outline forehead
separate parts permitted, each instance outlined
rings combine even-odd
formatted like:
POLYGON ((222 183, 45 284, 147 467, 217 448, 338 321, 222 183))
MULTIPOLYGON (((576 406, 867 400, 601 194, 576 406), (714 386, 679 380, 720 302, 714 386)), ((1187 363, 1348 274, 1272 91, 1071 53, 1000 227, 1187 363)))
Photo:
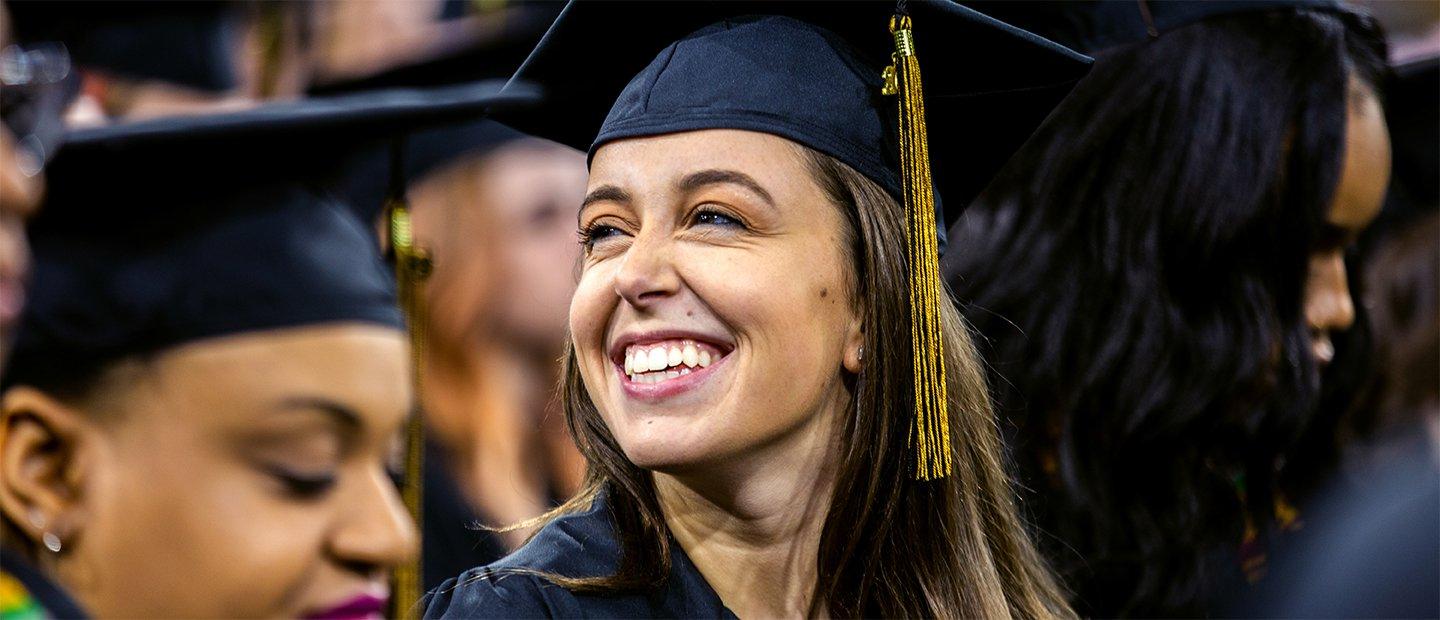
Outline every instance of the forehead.
POLYGON ((218 413, 230 412, 240 419, 253 414, 253 407, 299 394, 321 397, 364 411, 404 404, 410 398, 404 335, 390 328, 356 324, 336 324, 279 329, 197 341, 170 349, 156 359, 157 388, 191 404, 207 406, 207 410, 218 413))
POLYGON ((1353 79, 1348 99, 1345 147, 1340 178, 1336 187, 1335 198, 1327 218, 1330 224, 1349 230, 1362 230, 1373 220, 1382 206, 1389 179, 1391 164, 1391 148, 1388 130, 1381 106, 1373 91, 1367 87, 1358 87, 1353 79))
POLYGON ((591 163, 589 187, 593 189, 602 185, 616 185, 640 190, 672 185, 686 175, 699 170, 714 169, 734 170, 749 175, 773 192, 802 191, 809 182, 800 147, 789 140, 761 132, 727 129, 714 129, 626 139, 610 142, 597 149, 591 163))

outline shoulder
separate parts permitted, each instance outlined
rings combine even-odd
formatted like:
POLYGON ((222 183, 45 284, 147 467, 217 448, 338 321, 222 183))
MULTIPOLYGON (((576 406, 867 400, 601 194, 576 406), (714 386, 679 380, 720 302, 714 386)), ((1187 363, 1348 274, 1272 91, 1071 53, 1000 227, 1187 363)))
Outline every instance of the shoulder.
POLYGON ((8 619, 47 618, 89 618, 87 614, 74 599, 32 565, 24 560, 18 551, 6 548, 0 551, 0 618, 8 619))
POLYGON ((424 618, 458 618, 481 617, 530 618, 574 617, 583 615, 573 597, 561 587, 539 576, 531 574, 495 571, 483 567, 468 571, 458 577, 449 579, 428 594, 422 602, 424 618))
POLYGON ((547 524, 519 550, 489 565, 471 569, 445 582, 429 594, 423 602, 426 618, 453 617, 511 617, 515 618, 570 617, 586 615, 582 599, 549 579, 547 575, 575 578, 595 577, 613 574, 618 567, 619 549, 605 502, 600 498, 594 502, 589 510, 560 517, 547 524))

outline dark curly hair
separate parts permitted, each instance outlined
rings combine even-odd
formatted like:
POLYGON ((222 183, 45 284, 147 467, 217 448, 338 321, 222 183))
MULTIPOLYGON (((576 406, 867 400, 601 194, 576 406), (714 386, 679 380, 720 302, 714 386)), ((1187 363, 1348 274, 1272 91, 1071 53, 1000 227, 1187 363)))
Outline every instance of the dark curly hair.
POLYGON ((1218 16, 1100 55, 1093 69, 951 232, 954 245, 945 265, 964 312, 979 331, 997 401, 1041 544, 1071 588, 1082 616, 1206 614, 1223 579, 1216 558, 1234 556, 1247 523, 1271 523, 1276 494, 1286 495, 1284 463, 1310 431, 1322 394, 1302 308, 1308 256, 1317 245, 1340 173, 1351 76, 1373 88, 1384 70, 1384 40, 1371 19, 1348 11, 1291 8, 1218 16))

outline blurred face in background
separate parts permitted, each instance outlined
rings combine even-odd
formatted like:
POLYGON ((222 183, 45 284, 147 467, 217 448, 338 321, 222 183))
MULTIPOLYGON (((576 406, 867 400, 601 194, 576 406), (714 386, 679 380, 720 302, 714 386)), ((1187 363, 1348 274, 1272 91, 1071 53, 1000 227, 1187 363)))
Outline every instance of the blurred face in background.
POLYGON ((1308 279, 1305 290, 1304 313, 1312 338, 1312 351, 1318 363, 1327 365, 1335 355, 1331 333, 1350 329, 1356 316, 1345 264, 1345 250, 1373 221, 1382 207, 1390 176, 1391 160, 1389 135, 1380 102, 1371 88, 1352 78, 1347 109, 1346 142, 1340 178, 1321 238, 1310 256, 1308 279))
POLYGON ((244 334, 183 344, 143 360, 121 362, 82 397, 62 400, 28 386, 14 387, 4 395, 4 488, 0 496, 7 519, 37 542, 49 531, 64 540, 60 553, 37 546, 39 563, 97 617, 134 618, 181 617, 350 617, 384 613, 389 572, 412 554, 417 537, 388 471, 410 400, 405 335, 393 329, 357 324, 332 324, 244 334))
POLYGON ((497 301, 502 332, 528 349, 558 359, 568 321, 568 307, 575 288, 575 267, 580 255, 573 213, 584 198, 588 174, 584 154, 573 149, 539 141, 522 141, 501 150, 491 157, 482 180, 488 203, 494 206, 497 230, 503 232, 496 260, 503 271, 501 296, 497 301))
POLYGON ((435 269, 428 286, 432 330, 440 346, 454 346, 480 338, 500 337, 547 356, 558 357, 567 324, 567 308, 575 286, 574 268, 579 255, 573 211, 583 198, 587 174, 583 153, 541 140, 522 139, 483 155, 465 158, 431 174, 410 189, 416 233, 435 258, 435 269))

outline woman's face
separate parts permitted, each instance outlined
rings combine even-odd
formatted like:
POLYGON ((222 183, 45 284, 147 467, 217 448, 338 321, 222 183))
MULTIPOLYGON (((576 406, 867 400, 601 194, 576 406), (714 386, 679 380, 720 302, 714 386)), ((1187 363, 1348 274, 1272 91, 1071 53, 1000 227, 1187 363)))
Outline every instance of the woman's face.
POLYGON ((570 311, 570 326, 583 384, 628 458, 640 467, 674 473, 766 464, 796 446, 813 446, 828 439, 828 415, 842 410, 850 396, 841 378, 861 342, 861 326, 853 304, 848 237, 843 216, 813 179, 798 147, 782 138, 738 130, 708 130, 612 142, 594 155, 586 197, 578 217, 585 245, 580 278, 570 311))
POLYGON ((1311 332, 1313 355, 1321 365, 1328 364, 1335 355, 1330 333, 1348 329, 1354 321, 1354 303, 1350 293, 1345 264, 1345 249, 1375 218, 1383 204, 1391 167, 1390 142, 1382 108, 1372 89, 1352 78, 1349 91, 1345 150, 1340 178, 1322 237, 1310 256, 1304 311, 1311 332))
POLYGON ((116 389, 116 412, 91 412, 99 426, 82 522, 56 565, 62 581, 99 617, 300 617, 355 603, 353 610, 382 612, 390 569, 411 555, 417 536, 386 469, 410 402, 404 335, 378 326, 340 326, 297 328, 204 341, 166 351, 136 374, 138 384, 116 389))

